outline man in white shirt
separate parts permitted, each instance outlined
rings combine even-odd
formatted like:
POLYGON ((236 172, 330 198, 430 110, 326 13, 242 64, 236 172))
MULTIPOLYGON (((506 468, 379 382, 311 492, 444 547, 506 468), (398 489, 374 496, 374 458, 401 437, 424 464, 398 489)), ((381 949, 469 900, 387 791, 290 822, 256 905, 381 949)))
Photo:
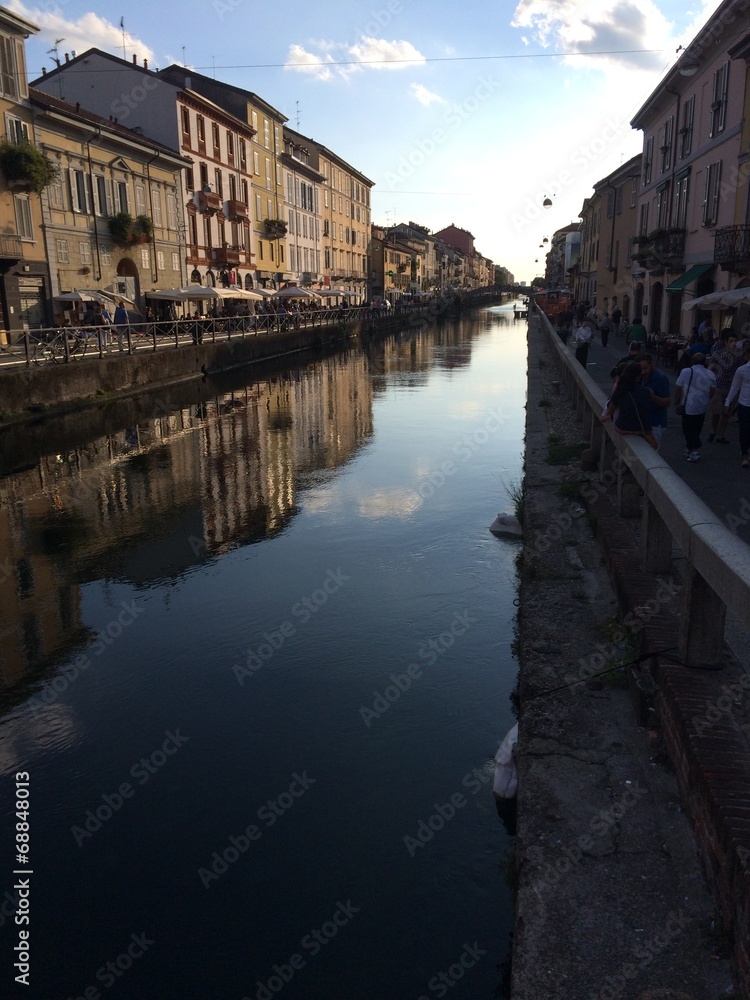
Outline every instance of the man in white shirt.
POLYGON ((709 402, 715 390, 716 380, 715 374, 705 367, 705 353, 695 353, 692 366, 683 368, 676 381, 674 399, 676 407, 683 403, 682 428, 686 443, 685 456, 689 462, 699 461, 701 442, 700 436, 709 402))
POLYGON ((592 337, 592 328, 583 321, 576 329, 575 338, 575 355, 576 359, 585 369, 587 364, 587 359, 589 347, 592 337))
POLYGON ((750 467, 750 346, 746 346, 742 353, 743 363, 735 372, 725 404, 725 416, 730 414, 733 403, 737 400, 737 410, 741 459, 741 465, 745 468, 750 467))

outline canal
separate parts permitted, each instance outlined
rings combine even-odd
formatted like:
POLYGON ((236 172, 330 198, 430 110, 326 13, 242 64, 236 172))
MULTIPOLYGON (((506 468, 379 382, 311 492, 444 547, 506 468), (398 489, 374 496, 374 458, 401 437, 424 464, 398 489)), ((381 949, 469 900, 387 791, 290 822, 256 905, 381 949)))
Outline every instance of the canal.
POLYGON ((154 397, 152 414, 125 428, 93 415, 90 438, 63 452, 55 442, 0 480, 2 659, 0 921, 2 994, 45 998, 269 999, 493 998, 500 988, 512 930, 511 839, 491 797, 492 755, 514 720, 510 698, 518 669, 512 653, 516 548, 487 531, 498 511, 511 508, 504 486, 521 481, 526 394, 526 325, 502 305, 270 374, 190 387, 178 408, 154 397), (28 773, 28 816, 30 989, 14 984, 13 948, 20 940, 12 903, 18 896, 15 790, 18 772, 28 773))

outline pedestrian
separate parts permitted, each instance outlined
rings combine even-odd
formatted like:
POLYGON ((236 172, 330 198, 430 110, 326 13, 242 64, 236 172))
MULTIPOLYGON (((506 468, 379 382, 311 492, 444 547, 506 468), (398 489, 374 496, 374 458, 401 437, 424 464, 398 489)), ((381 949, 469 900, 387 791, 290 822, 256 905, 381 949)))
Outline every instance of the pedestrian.
POLYGON ((700 459, 701 438, 700 437, 710 399, 715 390, 716 380, 715 374, 705 367, 706 356, 697 352, 692 359, 692 364, 681 371, 678 376, 675 388, 675 403, 678 413, 682 419, 682 428, 686 443, 685 458, 692 463, 700 459))
POLYGON ((742 356, 736 351, 737 337, 729 329, 722 331, 712 347, 709 362, 716 375, 716 391, 711 401, 709 409, 710 425, 709 442, 716 441, 717 443, 728 444, 728 440, 725 436, 728 420, 725 414, 725 405, 735 372, 742 365, 742 356))
POLYGON ((622 317, 622 312, 617 305, 613 310, 611 315, 612 323, 612 331, 615 336, 619 336, 621 331, 620 328, 622 317))
POLYGON ((647 332, 645 327, 637 318, 630 326, 628 334, 628 342, 635 341, 642 344, 645 347, 647 339, 647 332))
POLYGON ((579 325, 576 330, 574 341, 576 346, 575 349, 575 359, 586 369, 589 347, 592 337, 592 328, 582 321, 579 325))
POLYGON ((104 305, 98 305, 94 320, 94 324, 97 328, 100 351, 108 351, 108 347, 109 339, 108 335, 109 331, 108 329, 111 322, 111 318, 108 311, 104 305))
POLYGON ((118 348, 119 352, 123 352, 124 348, 123 340, 124 336, 127 332, 129 325, 129 317, 123 301, 120 300, 115 310, 114 320, 117 336, 118 348))
POLYGON ((641 384, 641 368, 636 362, 629 362, 620 369, 611 397, 601 418, 603 423, 612 419, 614 430, 622 435, 643 437, 655 449, 659 445, 652 431, 651 414, 652 405, 650 391, 641 384))
POLYGON ((744 469, 750 467, 750 345, 746 343, 742 355, 742 364, 735 371, 725 405, 725 414, 727 421, 735 404, 737 412, 739 433, 739 443, 741 455, 741 464, 744 469))
POLYGON ((605 312, 599 326, 601 342, 603 347, 607 347, 610 332, 612 325, 612 321, 606 312, 605 312))
POLYGON ((661 444, 662 437, 667 427, 667 411, 671 401, 671 389, 668 377, 662 372, 654 367, 652 355, 648 354, 642 354, 637 358, 640 369, 641 384, 649 391, 651 407, 650 413, 651 417, 652 432, 657 442, 657 446, 661 444))
POLYGON ((630 343, 628 350, 628 354, 621 358, 616 363, 615 368, 617 368, 621 365, 633 361, 638 361, 639 358, 642 351, 643 345, 639 342, 634 341, 630 343))

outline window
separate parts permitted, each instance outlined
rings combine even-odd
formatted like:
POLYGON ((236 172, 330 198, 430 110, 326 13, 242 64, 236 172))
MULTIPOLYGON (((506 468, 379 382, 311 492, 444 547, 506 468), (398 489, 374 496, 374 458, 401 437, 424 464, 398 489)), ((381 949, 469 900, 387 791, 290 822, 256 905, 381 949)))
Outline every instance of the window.
POLYGON ((612 218, 614 211, 614 199, 615 197, 613 189, 609 189, 607 195, 607 203, 606 214, 608 219, 612 218))
POLYGON ((79 242, 79 253, 81 265, 85 266, 91 264, 91 246, 89 242, 79 242))
POLYGON ((725 129, 728 92, 728 83, 729 61, 714 73, 713 82, 713 98, 710 111, 709 136, 713 137, 725 129))
POLYGON ((28 125, 18 117, 8 114, 5 115, 6 129, 6 136, 9 141, 16 144, 25 141, 29 141, 29 134, 28 125))
POLYGON ((274 126, 274 149, 276 154, 280 154, 280 132, 278 126, 274 126))
POLYGON ((136 184, 134 188, 135 200, 135 211, 136 215, 141 215, 146 214, 146 194, 144 185, 140 184, 136 184))
POLYGON ((14 195, 14 199, 17 233, 22 240, 33 240, 33 226, 29 196, 25 194, 14 195))
POLYGON ((215 191, 219 198, 223 200, 223 179, 222 172, 218 167, 215 171, 215 191))
POLYGON ((199 171, 200 183, 201 189, 208 186, 208 168, 206 163, 200 163, 199 167, 199 171))
POLYGON ((670 169, 672 156, 672 150, 674 123, 674 116, 670 116, 665 122, 663 136, 663 141, 660 150, 662 155, 661 160, 661 172, 665 172, 670 169))
POLYGON ((289 214, 289 221, 288 230, 291 235, 295 234, 294 219, 294 211, 290 210, 288 214, 289 214))
POLYGON ((296 251, 293 245, 290 248, 289 258, 290 268, 291 271, 297 271, 296 260, 296 251))
POLYGON ((265 172, 266 186, 270 188, 271 184, 271 162, 269 157, 265 157, 265 172))
POLYGON ((258 117, 256 111, 251 111, 251 121, 252 127, 257 134, 258 128, 258 117))
POLYGON ((50 209, 59 210, 65 210, 65 205, 64 188, 62 180, 59 178, 47 187, 47 195, 50 209))
POLYGON ((93 176, 94 211, 97 216, 106 217, 112 215, 112 201, 109 187, 106 178, 102 174, 93 176))
POLYGON ((632 208, 636 207, 637 199, 637 178, 632 178, 631 181, 630 206, 632 208))
POLYGON ((235 166, 235 147, 234 134, 228 130, 226 134, 227 148, 227 159, 230 166, 235 166))
POLYGON ((0 90, 3 96, 10 99, 28 98, 28 89, 26 79, 24 44, 22 39, 0 35, 0 90))
POLYGON ((256 220, 260 222, 262 219, 262 199, 260 195, 256 193, 256 220))
POLYGON ((706 171, 702 222, 704 226, 708 226, 715 225, 718 219, 719 198, 720 194, 721 161, 717 161, 707 167, 706 171))
POLYGON ((666 228, 668 224, 669 206, 669 181, 658 186, 656 197, 657 221, 657 227, 661 229, 666 228))
POLYGON ((221 158, 220 137, 220 132, 218 124, 216 122, 212 122, 212 132, 213 154, 215 158, 219 159, 221 158))
POLYGON ((228 179, 229 182, 228 187, 228 197, 230 200, 237 201, 237 187, 236 176, 232 173, 230 173, 228 179))
POLYGON ((282 172, 281 167, 278 163, 276 166, 276 183, 279 187, 282 183, 282 172))
POLYGON ((179 263, 179 254, 176 252, 172 252, 171 257, 172 270, 177 272, 180 268, 179 263))
POLYGON ((695 95, 693 95, 683 104, 682 123, 680 130, 680 157, 683 158, 689 155, 692 149, 692 143, 695 103, 695 95))
POLYGON ((263 127, 263 144, 266 149, 270 149, 270 130, 269 123, 268 119, 264 118, 263 127))
POLYGON ((192 167, 186 167, 185 173, 186 191, 191 193, 194 192, 194 175, 192 167))
POLYGON ((239 146, 240 168, 245 173, 247 169, 247 156, 246 143, 244 139, 239 139, 239 146))
POLYGON ((196 123, 198 143, 200 148, 201 146, 205 152, 205 121, 202 115, 198 115, 196 118, 196 123))
POLYGON ((249 201, 248 186, 247 181, 243 180, 241 182, 242 201, 249 209, 249 201))
POLYGON ((160 250, 161 251, 157 251, 157 270, 161 271, 165 270, 165 256, 164 252, 160 250))
POLYGON ((68 241, 64 239, 56 239, 56 248, 58 263, 63 264, 69 263, 68 241))
POLYGON ((350 231, 349 227, 346 227, 345 232, 345 240, 347 244, 350 243, 350 231))
POLYGON ((112 252, 111 247, 105 246, 100 249, 100 258, 103 265, 111 266, 112 262, 112 252))
POLYGON ((71 205, 74 212, 85 213, 89 210, 87 193, 86 177, 82 169, 70 168, 69 174, 71 201, 71 205))
POLYGON ((163 224, 161 193, 159 189, 153 186, 151 190, 152 208, 152 217, 154 226, 161 228, 163 224))
POLYGON ((148 248, 144 246, 145 247, 141 247, 141 265, 144 269, 149 268, 150 264, 150 253, 148 248))
POLYGON ((643 158, 643 184, 645 185, 649 184, 651 180, 653 157, 653 148, 654 140, 652 135, 645 143, 643 158))
POLYGON ((189 111, 186 107, 182 107, 181 110, 182 134, 184 143, 190 146, 191 140, 190 119, 190 115, 189 111))
POLYGON ((324 248, 324 264, 325 268, 330 269, 331 267, 331 253, 330 248, 324 248))
POLYGON ((129 212, 129 202, 127 184, 123 181, 117 181, 114 183, 115 205, 116 212, 129 212))
POLYGON ((675 185, 675 190, 674 213, 675 225, 679 228, 686 228, 687 222, 687 209, 689 190, 689 168, 676 176, 675 185))
POLYGON ((259 156, 258 151, 253 151, 253 173, 256 175, 260 175, 259 156))
POLYGON ((258 258, 259 260, 263 260, 263 242, 262 240, 258 240, 257 247, 258 245, 258 258))
POLYGON ((266 218, 274 218, 272 198, 267 198, 267 211, 266 218))
POLYGON ((638 235, 648 235, 648 203, 640 205, 640 213, 638 235))
POLYGON ((176 231, 178 228, 177 208, 176 197, 174 193, 170 191, 166 196, 167 222, 167 226, 169 230, 176 231))

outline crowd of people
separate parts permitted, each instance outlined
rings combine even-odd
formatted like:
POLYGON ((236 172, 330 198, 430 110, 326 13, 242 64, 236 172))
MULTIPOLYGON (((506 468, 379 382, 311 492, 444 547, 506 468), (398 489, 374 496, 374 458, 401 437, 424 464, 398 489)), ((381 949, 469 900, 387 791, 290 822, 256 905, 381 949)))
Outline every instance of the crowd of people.
POLYGON ((738 427, 741 467, 750 469, 750 339, 740 341, 729 328, 718 332, 707 319, 697 327, 677 359, 678 372, 673 392, 668 376, 656 367, 648 333, 640 321, 625 323, 619 308, 598 317, 588 302, 573 305, 557 316, 557 330, 565 344, 572 335, 575 358, 585 369, 591 344, 597 333, 603 347, 607 347, 610 335, 623 336, 628 347, 628 354, 620 359, 611 370, 612 386, 609 398, 601 416, 602 421, 611 421, 617 434, 641 436, 658 450, 668 424, 668 412, 672 403, 681 421, 686 461, 697 462, 700 458, 704 426, 708 417, 708 443, 729 444, 726 429, 735 416, 738 427))

